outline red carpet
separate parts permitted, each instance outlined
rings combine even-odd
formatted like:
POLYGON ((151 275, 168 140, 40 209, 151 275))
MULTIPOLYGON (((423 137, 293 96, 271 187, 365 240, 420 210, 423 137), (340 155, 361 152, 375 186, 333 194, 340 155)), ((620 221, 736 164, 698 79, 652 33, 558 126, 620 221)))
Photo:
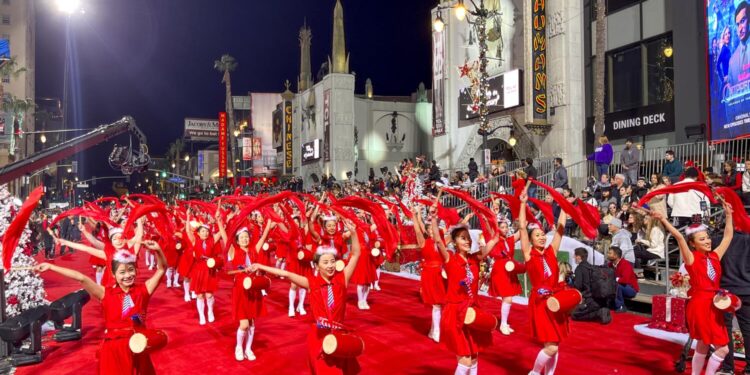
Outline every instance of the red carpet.
MULTIPOLYGON (((258 360, 238 362, 234 359, 236 323, 231 321, 229 309, 230 282, 222 280, 217 298, 217 322, 199 327, 194 303, 185 303, 182 299, 182 289, 166 289, 163 282, 152 299, 149 310, 149 326, 165 330, 169 337, 169 345, 152 356, 158 371, 164 374, 232 373, 239 370, 259 374, 308 374, 305 341, 309 324, 307 318, 287 318, 288 282, 275 280, 267 300, 269 315, 258 320, 253 348, 258 360)), ((418 282, 383 273, 380 292, 374 291, 370 294, 371 311, 357 311, 355 288, 350 286, 346 324, 355 328, 365 341, 365 353, 359 358, 363 374, 453 374, 456 362, 452 354, 426 337, 430 323, 430 309, 418 303, 418 282)), ((681 347, 636 334, 632 327, 646 319, 632 314, 618 314, 608 327, 592 323, 573 323, 571 337, 562 344, 557 374, 656 374, 673 373, 673 363, 681 347)), ((38 365, 18 368, 17 374, 93 374, 96 370, 96 352, 103 334, 101 312, 98 302, 93 300, 84 307, 83 340, 58 344, 47 337, 44 343, 44 362, 38 365)), ((527 374, 540 347, 531 341, 525 305, 514 305, 509 322, 517 332, 508 337, 495 333, 495 346, 480 355, 479 374, 527 374)), ((78 284, 51 272, 43 274, 50 301, 78 288, 78 284)), ((93 271, 86 262, 88 255, 77 254, 56 259, 56 264, 81 270, 93 276, 93 271)), ((499 312, 499 301, 484 298, 485 306, 495 313, 499 312)), ((143 278, 149 272, 142 270, 143 278)))

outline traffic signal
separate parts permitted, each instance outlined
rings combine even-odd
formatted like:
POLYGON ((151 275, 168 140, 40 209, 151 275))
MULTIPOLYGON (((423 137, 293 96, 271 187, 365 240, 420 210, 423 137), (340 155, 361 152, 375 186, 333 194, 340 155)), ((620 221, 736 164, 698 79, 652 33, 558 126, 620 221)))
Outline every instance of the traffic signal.
POLYGON ((166 171, 162 170, 161 172, 161 176, 162 178, 166 178, 167 176, 167 175, 166 171))

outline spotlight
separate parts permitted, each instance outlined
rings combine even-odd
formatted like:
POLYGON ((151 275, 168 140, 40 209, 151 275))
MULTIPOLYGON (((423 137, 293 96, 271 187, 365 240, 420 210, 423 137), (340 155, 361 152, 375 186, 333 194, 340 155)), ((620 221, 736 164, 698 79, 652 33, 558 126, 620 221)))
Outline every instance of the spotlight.
POLYGON ((515 137, 514 131, 512 129, 510 133, 510 139, 509 137, 508 144, 512 147, 513 147, 517 144, 517 140, 515 137))
POLYGON ((441 16, 440 11, 438 11, 437 16, 433 23, 433 25, 434 31, 438 32, 442 32, 444 28, 445 25, 441 16))
POLYGON ((460 21, 462 21, 466 18, 467 11, 464 5, 463 0, 459 0, 458 3, 455 8, 455 14, 456 18, 460 21))

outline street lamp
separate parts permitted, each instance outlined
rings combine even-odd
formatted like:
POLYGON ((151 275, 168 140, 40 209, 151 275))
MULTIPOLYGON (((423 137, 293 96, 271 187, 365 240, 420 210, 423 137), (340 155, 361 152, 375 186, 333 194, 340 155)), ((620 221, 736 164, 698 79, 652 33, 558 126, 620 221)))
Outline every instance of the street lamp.
POLYGON ((171 166, 173 169, 176 168, 176 164, 173 162, 172 161, 171 166))
POLYGON ((462 21, 466 18, 467 11, 464 5, 463 0, 459 0, 457 5, 455 7, 455 14, 456 18, 460 21, 462 21))
POLYGON ((189 154, 186 154, 184 157, 184 161, 187 162, 189 162, 190 158, 189 154))
POLYGON ((40 141, 42 144, 46 143, 47 140, 45 135, 43 133, 40 137, 40 141))
POLYGON ((67 173, 72 173, 72 168, 68 167, 70 168, 67 168, 67 173))
POLYGON ((56 0, 57 7, 60 11, 68 14, 72 14, 77 11, 81 9, 81 0, 56 0))
POLYGON ((439 33, 443 31, 445 25, 440 11, 441 9, 442 8, 438 8, 438 10, 436 18, 433 23, 434 32, 435 31, 439 33))

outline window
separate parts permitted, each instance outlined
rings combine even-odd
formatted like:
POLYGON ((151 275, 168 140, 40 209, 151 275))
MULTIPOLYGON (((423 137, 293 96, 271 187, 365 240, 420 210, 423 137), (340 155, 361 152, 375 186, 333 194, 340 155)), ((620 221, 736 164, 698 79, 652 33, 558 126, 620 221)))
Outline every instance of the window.
POLYGON ((632 45, 607 53, 605 102, 607 113, 614 112, 666 102, 673 100, 673 81, 674 77, 672 53, 672 36, 669 34, 632 45))
POLYGON ((1 20, 2 25, 10 25, 11 21, 10 15, 6 14, 3 14, 1 20))
POLYGON ((2 77, 2 82, 5 83, 10 83, 10 75, 6 75, 2 77))
POLYGON ((639 3, 643 0, 606 0, 606 7, 607 14, 610 14, 639 3))

